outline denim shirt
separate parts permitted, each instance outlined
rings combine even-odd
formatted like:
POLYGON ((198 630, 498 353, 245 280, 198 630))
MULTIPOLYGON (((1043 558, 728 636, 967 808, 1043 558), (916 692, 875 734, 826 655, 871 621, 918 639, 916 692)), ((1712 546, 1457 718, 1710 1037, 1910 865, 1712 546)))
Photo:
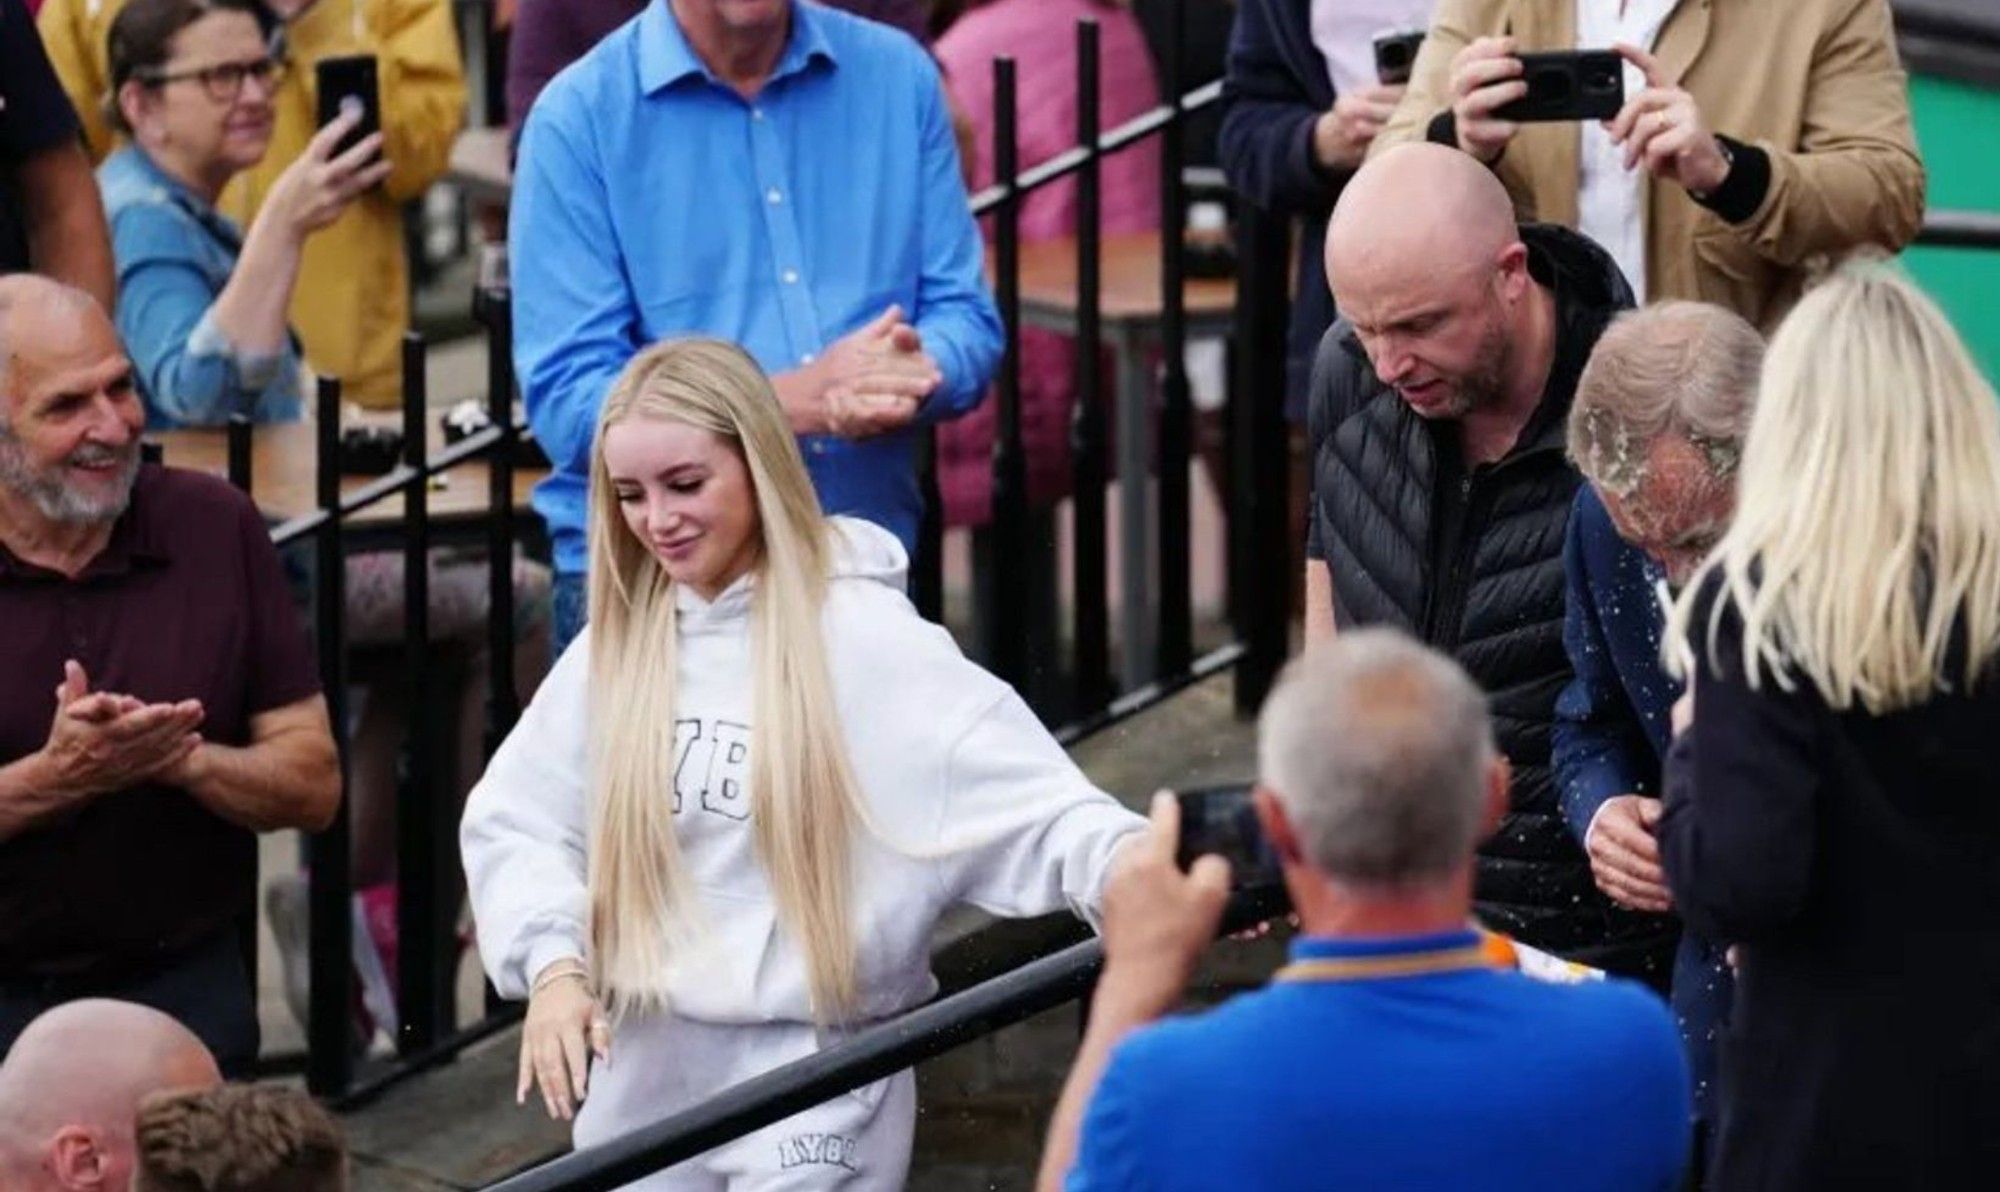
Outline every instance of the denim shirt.
POLYGON ((127 145, 109 156, 98 170, 118 273, 117 328, 134 363, 150 429, 223 424, 233 414, 244 413, 257 423, 298 420, 302 413, 300 350, 294 336, 281 354, 252 356, 238 352, 213 323, 212 307, 236 266, 243 240, 235 224, 159 168, 135 145, 127 145))

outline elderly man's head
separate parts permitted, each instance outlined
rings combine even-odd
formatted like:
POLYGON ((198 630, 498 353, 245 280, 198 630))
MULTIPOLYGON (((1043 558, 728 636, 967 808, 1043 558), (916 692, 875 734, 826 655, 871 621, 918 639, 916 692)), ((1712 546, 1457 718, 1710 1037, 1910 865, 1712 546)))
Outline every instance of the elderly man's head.
POLYGON ((0 492, 21 514, 69 525, 114 521, 126 508, 138 466, 144 415, 129 361, 109 320, 87 293, 29 273, 0 277, 0 492))
POLYGON ((1676 584, 1688 578, 1726 530, 1734 510, 1734 471, 1754 404, 1764 345, 1759 333, 1738 315, 1717 306, 1676 300, 1620 316, 1604 333, 1581 377, 1568 424, 1569 452, 1601 497, 1621 536, 1660 562, 1676 584))
POLYGON ((1311 649, 1289 666, 1266 703, 1259 725, 1260 784, 1280 807, 1299 862, 1326 880, 1351 889, 1391 893, 1421 890, 1464 877, 1478 842, 1491 831, 1506 806, 1508 769, 1495 744, 1484 694, 1454 661, 1391 629, 1342 631, 1331 642, 1311 649))
POLYGON ((1330 222, 1326 240, 1326 269, 1335 298, 1381 380, 1395 389, 1419 416, 1451 420, 1502 400, 1526 302, 1534 287, 1507 193, 1491 172, 1463 153, 1435 144, 1400 145, 1365 165, 1346 185, 1330 222))
POLYGON ((141 1102, 157 1092, 209 1088, 221 1082, 215 1062, 202 1042, 173 1018, 144 1006, 105 1000, 86 1000, 64 1004, 41 1015, 19 1036, 0 1065, 0 1186, 11 1192, 85 1189, 124 1190, 130 1186, 135 1159, 134 1121, 141 1102))

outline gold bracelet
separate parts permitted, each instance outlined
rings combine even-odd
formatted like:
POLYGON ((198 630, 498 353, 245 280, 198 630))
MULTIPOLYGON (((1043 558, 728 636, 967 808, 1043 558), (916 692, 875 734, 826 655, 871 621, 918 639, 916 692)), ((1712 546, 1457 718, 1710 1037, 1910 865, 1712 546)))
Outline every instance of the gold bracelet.
POLYGON ((538 977, 531 985, 529 994, 531 998, 559 980, 572 977, 584 981, 588 987, 590 976, 587 968, 581 961, 567 960, 554 963, 538 977))

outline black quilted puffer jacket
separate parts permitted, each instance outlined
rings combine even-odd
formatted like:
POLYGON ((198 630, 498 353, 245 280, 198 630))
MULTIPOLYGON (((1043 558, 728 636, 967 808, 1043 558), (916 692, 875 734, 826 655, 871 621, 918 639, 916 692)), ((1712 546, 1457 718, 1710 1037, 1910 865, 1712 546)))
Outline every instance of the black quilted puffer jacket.
POLYGON ((1657 920, 1622 912, 1596 890, 1585 856, 1563 822, 1551 770, 1551 730, 1557 696, 1571 676, 1562 638, 1565 592, 1562 555, 1567 517, 1580 476, 1564 455, 1564 427, 1578 375, 1610 317, 1632 304, 1630 289, 1608 254, 1579 234, 1548 225, 1524 225, 1534 278, 1556 294, 1559 347, 1542 403, 1508 456, 1468 472, 1460 465, 1454 428, 1429 424, 1378 378, 1344 320, 1330 329, 1317 354, 1309 402, 1313 487, 1309 552, 1331 570, 1337 626, 1390 623, 1455 656, 1489 695, 1498 741, 1514 768, 1510 812, 1493 838, 1481 846, 1475 892, 1478 914, 1487 925, 1532 945, 1586 961, 1659 929, 1657 920))

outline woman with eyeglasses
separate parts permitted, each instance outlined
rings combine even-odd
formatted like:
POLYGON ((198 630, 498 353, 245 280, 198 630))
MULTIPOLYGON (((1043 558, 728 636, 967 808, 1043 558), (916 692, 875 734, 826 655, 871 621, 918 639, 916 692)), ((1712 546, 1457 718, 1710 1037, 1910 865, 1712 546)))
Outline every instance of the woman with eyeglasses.
POLYGON ((388 175, 377 133, 336 155, 335 145, 359 117, 348 115, 317 134, 303 155, 282 173, 247 231, 241 231, 214 206, 229 178, 260 161, 270 141, 277 68, 250 0, 133 0, 113 22, 108 41, 113 88, 110 117, 131 139, 99 168, 118 271, 118 327, 133 360, 151 427, 214 425, 239 412, 258 422, 295 419, 301 414, 300 351, 286 321, 306 237, 332 222, 358 195, 388 175))

